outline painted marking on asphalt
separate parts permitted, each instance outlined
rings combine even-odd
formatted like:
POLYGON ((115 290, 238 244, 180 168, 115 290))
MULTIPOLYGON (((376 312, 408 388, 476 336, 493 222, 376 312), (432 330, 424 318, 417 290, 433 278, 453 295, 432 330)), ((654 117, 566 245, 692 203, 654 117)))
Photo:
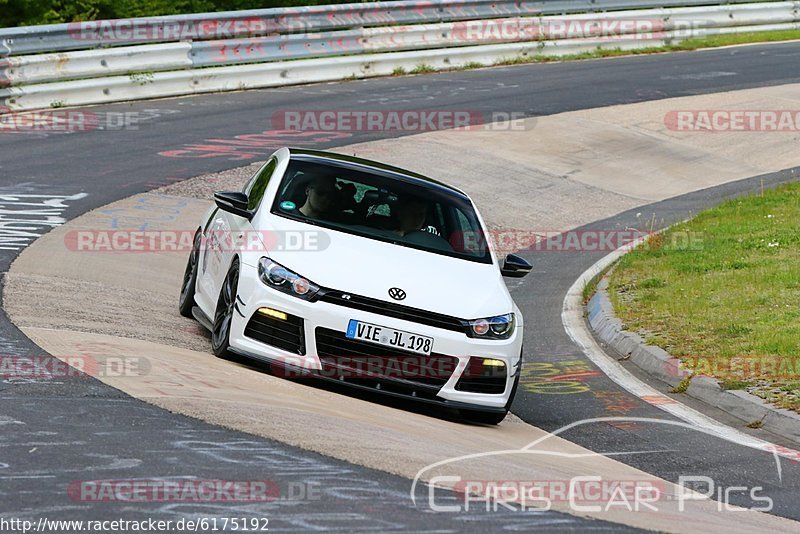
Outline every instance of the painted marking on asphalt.
POLYGON ((606 391, 600 390, 598 391, 592 391, 592 395, 601 402, 608 413, 620 416, 624 416, 637 408, 639 405, 633 397, 626 393, 621 391, 606 391))
POLYGON ((670 404, 676 404, 679 402, 672 398, 668 397, 664 395, 644 395, 639 397, 646 402, 655 406, 658 406, 670 404))
POLYGON ((71 195, 62 195, 32 193, 27 185, 23 184, 19 187, 6 187, 0 188, 0 250, 19 251, 25 248, 33 241, 54 227, 64 224, 66 220, 62 215, 68 206, 65 202, 75 201, 86 197, 87 193, 79 193, 71 195))
POLYGON ((663 80, 702 80, 733 76, 736 76, 740 73, 725 71, 707 71, 709 72, 683 74, 677 75, 665 75, 659 76, 663 80))
POLYGON ((601 374, 592 369, 587 360, 577 360, 550 362, 535 362, 523 367, 520 383, 524 390, 534 394, 575 394, 590 391, 590 386, 584 381, 601 374))
POLYGON ((9 416, 1 415, 0 416, 0 426, 12 424, 17 425, 25 425, 25 423, 21 421, 15 419, 9 416))
POLYGON ((597 342, 587 327, 583 315, 583 289, 589 282, 623 255, 643 242, 647 237, 641 237, 607 255, 586 270, 572 285, 567 292, 562 307, 562 323, 567 333, 574 343, 579 346, 582 352, 614 382, 635 396, 709 434, 739 445, 771 453, 775 455, 800 462, 800 451, 779 446, 761 439, 754 437, 722 423, 680 402, 670 398, 634 376, 615 359, 608 355, 597 342))
POLYGON ((232 161, 240 161, 266 157, 282 146, 317 146, 321 143, 325 143, 338 139, 349 138, 353 134, 345 132, 321 131, 269 130, 261 133, 238 135, 231 139, 208 139, 198 143, 184 145, 180 149, 158 152, 160 156, 178 158, 199 158, 224 157, 232 161))
POLYGON ((157 225, 177 220, 179 216, 190 204, 189 200, 183 197, 151 193, 139 196, 132 205, 103 209, 98 212, 109 217, 109 228, 115 229, 120 228, 134 228, 140 231, 148 229, 152 225, 157 225))

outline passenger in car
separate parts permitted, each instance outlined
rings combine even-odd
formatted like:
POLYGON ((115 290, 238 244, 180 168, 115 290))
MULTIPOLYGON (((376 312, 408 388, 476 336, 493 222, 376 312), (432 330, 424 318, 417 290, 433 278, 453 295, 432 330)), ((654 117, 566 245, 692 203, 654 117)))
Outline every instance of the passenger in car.
POLYGON ((306 201, 298 210, 308 218, 339 222, 348 218, 344 210, 352 209, 354 202, 352 198, 356 188, 350 184, 352 191, 344 188, 338 189, 336 177, 328 175, 321 175, 314 178, 306 187, 306 201))

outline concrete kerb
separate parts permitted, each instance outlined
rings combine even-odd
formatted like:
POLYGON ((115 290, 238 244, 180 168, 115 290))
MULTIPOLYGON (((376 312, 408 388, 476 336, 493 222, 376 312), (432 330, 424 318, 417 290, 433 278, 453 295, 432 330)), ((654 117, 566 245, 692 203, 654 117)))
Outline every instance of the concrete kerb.
POLYGON ((660 347, 645 344, 641 336, 623 329, 623 322, 614 315, 613 307, 608 294, 608 279, 613 268, 598 275, 601 279, 597 285, 597 290, 586 306, 588 324, 602 347, 611 349, 620 355, 620 359, 628 360, 650 376, 674 388, 688 379, 688 386, 684 393, 693 398, 715 407, 748 424, 754 423, 764 430, 795 442, 800 442, 800 414, 773 406, 756 396, 741 390, 723 390, 716 379, 706 376, 692 376, 691 372, 683 367, 679 359, 672 356, 660 347))

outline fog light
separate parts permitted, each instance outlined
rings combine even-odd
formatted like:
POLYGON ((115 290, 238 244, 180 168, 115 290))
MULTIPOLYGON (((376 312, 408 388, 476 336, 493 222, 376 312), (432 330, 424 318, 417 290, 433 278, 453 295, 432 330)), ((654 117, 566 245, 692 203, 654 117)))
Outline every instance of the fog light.
POLYGON ((269 308, 263 307, 258 309, 259 313, 278 319, 283 320, 287 320, 287 314, 283 312, 269 308))
POLYGON ((495 359, 483 359, 483 366, 490 367, 505 367, 505 362, 501 360, 495 359))

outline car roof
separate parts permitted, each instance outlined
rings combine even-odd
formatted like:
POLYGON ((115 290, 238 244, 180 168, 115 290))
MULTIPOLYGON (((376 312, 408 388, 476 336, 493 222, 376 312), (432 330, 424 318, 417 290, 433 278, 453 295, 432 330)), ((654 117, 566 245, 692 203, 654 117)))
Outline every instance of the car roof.
POLYGON ((367 170, 387 178, 396 179, 417 185, 436 189, 446 193, 458 195, 471 202, 466 193, 452 186, 408 170, 371 160, 324 151, 293 148, 289 148, 290 156, 292 160, 312 161, 318 163, 345 168, 351 168, 355 170, 367 170))

